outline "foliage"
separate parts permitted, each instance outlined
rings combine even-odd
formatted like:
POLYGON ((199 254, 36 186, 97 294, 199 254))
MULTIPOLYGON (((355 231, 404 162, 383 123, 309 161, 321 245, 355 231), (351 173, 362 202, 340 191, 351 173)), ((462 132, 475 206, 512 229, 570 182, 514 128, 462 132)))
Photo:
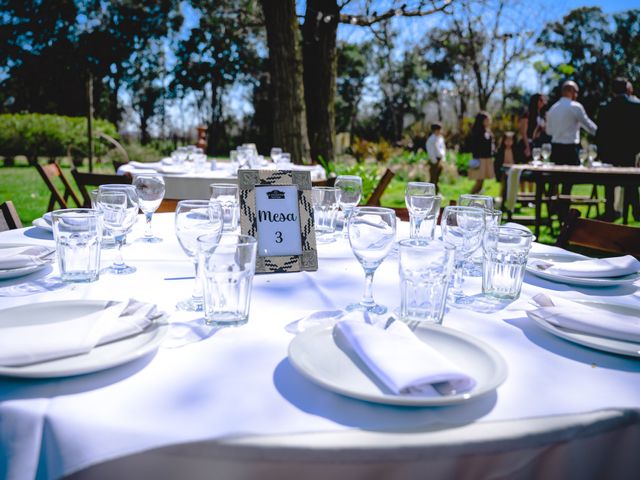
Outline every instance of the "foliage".
POLYGON ((342 161, 337 159, 332 162, 325 161, 322 157, 318 160, 325 170, 326 174, 328 178, 340 175, 356 175, 363 179, 363 193, 362 198, 367 199, 373 192, 381 177, 382 173, 381 167, 373 163, 342 161))
POLYGON ((358 106, 362 97, 366 79, 369 74, 369 59, 371 52, 371 44, 367 42, 359 44, 352 44, 341 41, 338 45, 337 58, 337 74, 336 85, 337 89, 336 106, 336 132, 351 132, 357 115, 358 106))
MULTIPOLYGON (((55 157, 67 155, 69 147, 74 147, 82 151, 88 151, 87 138, 87 123, 85 118, 79 117, 71 117, 43 114, 0 114, 0 156, 11 156, 24 155, 34 160, 37 156, 55 157)), ((96 120, 94 124, 94 130, 116 137, 116 129, 114 125, 104 120, 96 120)), ((96 151, 97 155, 102 152, 96 151)))
POLYGON ((385 163, 393 156, 396 151, 388 141, 381 137, 377 142, 368 141, 360 137, 355 136, 350 147, 350 152, 358 163, 363 163, 367 160, 373 159, 374 160, 381 163, 385 163))
POLYGON ((541 64, 537 68, 541 76, 547 81, 555 84, 553 96, 558 97, 560 93, 560 86, 563 80, 572 79, 577 82, 580 88, 580 101, 590 116, 595 117, 600 104, 608 97, 613 79, 618 76, 626 76, 633 82, 640 81, 640 10, 631 10, 610 16, 606 15, 599 7, 583 7, 571 11, 560 21, 552 22, 547 25, 538 39, 538 43, 550 52, 562 54, 558 60, 541 64))

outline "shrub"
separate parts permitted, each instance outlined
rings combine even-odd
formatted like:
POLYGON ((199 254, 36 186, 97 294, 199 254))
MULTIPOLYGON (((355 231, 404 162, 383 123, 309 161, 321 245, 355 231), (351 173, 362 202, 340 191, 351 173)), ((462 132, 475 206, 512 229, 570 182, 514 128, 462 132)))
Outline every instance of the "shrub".
MULTIPOLYGON (((68 149, 72 146, 81 151, 88 151, 87 130, 86 119, 82 117, 69 117, 45 114, 0 114, 0 156, 11 157, 19 155, 25 155, 33 162, 38 156, 55 157, 67 155, 68 149)), ((93 131, 101 131, 111 136, 117 136, 115 125, 103 120, 94 120, 93 131)), ((96 149, 101 149, 96 141, 96 149)), ((96 155, 102 152, 96 151, 96 155)))

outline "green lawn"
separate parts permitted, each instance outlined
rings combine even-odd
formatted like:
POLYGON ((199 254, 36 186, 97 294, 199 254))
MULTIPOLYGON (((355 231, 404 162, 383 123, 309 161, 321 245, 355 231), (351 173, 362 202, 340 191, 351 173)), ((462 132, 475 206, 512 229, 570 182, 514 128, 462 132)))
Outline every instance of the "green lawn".
MULTIPOLYGON (((6 167, 0 166, 0 203, 9 200, 13 201, 25 226, 30 225, 32 221, 45 213, 50 195, 47 188, 35 169, 27 164, 26 160, 18 158, 14 167, 6 167)), ((460 177, 451 183, 441 182, 441 193, 444 198, 443 205, 447 205, 451 199, 457 200, 460 194, 469 193, 474 182, 464 177, 460 177)), ((403 207, 405 182, 396 178, 391 183, 382 199, 382 205, 392 207, 403 207)), ((483 193, 495 197, 500 195, 500 186, 495 180, 485 182, 483 193)), ((539 241, 550 244, 555 243, 555 236, 551 235, 548 228, 543 228, 539 241)), ((583 185, 574 187, 573 193, 589 195, 591 187, 583 185)), ((96 165, 95 171, 99 173, 113 173, 112 165, 96 165)), ((62 161, 63 170, 72 185, 76 186, 70 173, 68 162, 62 161)), ((533 215, 533 208, 525 208, 518 214, 525 215, 533 215)), ((586 207, 580 207, 582 214, 586 216, 586 207)), ((630 224, 640 226, 640 222, 631 221, 630 224)), ((59 181, 59 188, 62 192, 62 185, 59 181)), ((600 196, 604 197, 604 192, 600 191, 600 196)), ((556 224, 555 233, 559 230, 556 224)), ((592 210, 591 217, 595 216, 592 210)))

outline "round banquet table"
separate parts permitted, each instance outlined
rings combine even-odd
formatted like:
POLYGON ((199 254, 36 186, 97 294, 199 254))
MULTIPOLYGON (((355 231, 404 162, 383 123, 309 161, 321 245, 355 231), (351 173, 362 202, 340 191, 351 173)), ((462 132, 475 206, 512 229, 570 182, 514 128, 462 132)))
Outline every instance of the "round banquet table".
MULTIPOLYGON (((359 298, 365 277, 344 239, 318 247, 319 271, 255 276, 249 323, 238 328, 212 329, 204 326, 198 313, 176 312, 175 302, 190 295, 193 280, 166 280, 193 275, 192 265, 176 242, 171 213, 154 216, 154 230, 165 242, 151 245, 134 241, 143 233, 143 219, 138 221, 123 252, 125 260, 138 270, 130 276, 103 275, 91 284, 60 284, 55 266, 22 278, 0 281, 0 308, 56 300, 133 298, 154 303, 171 314, 168 336, 156 352, 117 368, 75 377, 39 380, 0 378, 0 478, 227 478, 391 478, 581 478, 636 478, 640 461, 640 360, 594 350, 562 340, 542 330, 513 305, 483 313, 468 309, 448 308, 443 325, 469 333, 494 347, 505 359, 509 369, 507 380, 495 391, 461 405, 434 408, 394 407, 347 398, 317 386, 295 371, 287 357, 287 347, 293 336, 284 327, 314 311, 339 309, 359 298)), ((639 285, 601 289, 571 287, 526 274, 521 299, 543 292, 569 299, 592 298, 640 308, 639 285)), ((400 303, 397 257, 391 256, 380 266, 374 281, 375 299, 393 309, 400 303)), ((0 233, 0 243, 28 243, 54 245, 51 233, 36 227, 0 233)), ((480 293, 480 278, 468 278, 464 288, 470 293, 480 293)), ((102 262, 105 267, 113 259, 114 250, 103 250, 102 262)), ((534 252, 554 252, 557 248, 535 244, 534 252)), ((406 236, 407 224, 400 224, 399 237, 406 236)))
MULTIPOLYGON (((213 183, 237 183, 237 175, 233 173, 229 162, 216 162, 216 168, 211 170, 211 162, 207 163, 205 169, 199 173, 195 171, 191 162, 185 162, 183 171, 173 166, 165 164, 161 161, 148 163, 130 162, 119 167, 117 172, 120 176, 129 173, 133 176, 150 172, 162 175, 165 181, 165 198, 174 200, 191 199, 209 199, 211 195, 209 186, 213 183)), ((311 180, 316 181, 326 180, 325 170, 319 165, 294 165, 290 169, 310 172, 311 180)), ((270 164, 263 168, 276 169, 275 164, 270 164)))

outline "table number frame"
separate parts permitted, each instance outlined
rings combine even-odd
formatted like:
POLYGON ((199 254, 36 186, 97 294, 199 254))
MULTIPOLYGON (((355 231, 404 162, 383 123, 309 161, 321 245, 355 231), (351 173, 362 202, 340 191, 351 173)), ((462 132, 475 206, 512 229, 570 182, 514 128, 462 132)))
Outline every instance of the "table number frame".
POLYGON ((244 169, 238 171, 239 198, 240 208, 240 225, 242 234, 250 235, 258 239, 258 226, 256 196, 256 187, 265 186, 297 186, 297 192, 298 216, 301 234, 301 255, 265 256, 260 256, 259 251, 256 260, 256 272, 263 273, 279 273, 305 271, 316 271, 318 267, 317 252, 312 201, 312 185, 310 173, 301 171, 244 169))

